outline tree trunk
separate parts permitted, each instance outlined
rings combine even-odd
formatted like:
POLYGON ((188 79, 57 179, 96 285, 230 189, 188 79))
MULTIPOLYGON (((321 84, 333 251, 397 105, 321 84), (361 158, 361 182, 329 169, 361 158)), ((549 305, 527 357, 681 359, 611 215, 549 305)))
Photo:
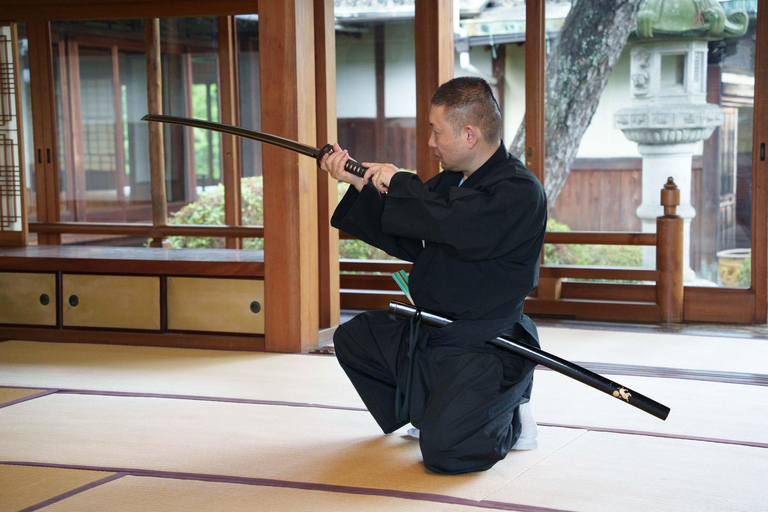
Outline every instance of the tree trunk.
MULTIPOLYGON (((566 181, 583 135, 590 123, 608 79, 635 25, 639 7, 643 0, 580 0, 574 2, 561 30, 557 46, 548 59, 546 70, 545 113, 545 188, 551 209, 566 181)), ((525 140, 524 119, 510 148, 510 152, 519 157, 523 155, 525 140)))

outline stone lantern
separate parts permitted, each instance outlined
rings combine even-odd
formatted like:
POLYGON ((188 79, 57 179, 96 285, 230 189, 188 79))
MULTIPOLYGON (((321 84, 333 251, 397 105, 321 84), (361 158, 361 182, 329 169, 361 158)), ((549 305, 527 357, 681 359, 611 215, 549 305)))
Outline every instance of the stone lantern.
MULTIPOLYGON (((642 157, 642 202, 637 211, 644 232, 655 232, 656 217, 663 213, 658 200, 658 186, 672 176, 681 191, 681 203, 677 212, 684 220, 684 281, 691 282, 697 278, 690 266, 690 225, 696 213, 691 204, 692 175, 691 170, 696 143, 705 139, 724 121, 720 106, 706 103, 706 88, 708 41, 744 35, 749 19, 744 11, 735 11, 726 16, 719 2, 706 0, 646 0, 641 6, 634 38, 631 42, 630 86, 632 107, 619 110, 614 117, 614 126, 622 131, 628 139, 638 144, 638 150, 642 157)), ((655 266, 655 247, 644 247, 643 266, 655 266)))

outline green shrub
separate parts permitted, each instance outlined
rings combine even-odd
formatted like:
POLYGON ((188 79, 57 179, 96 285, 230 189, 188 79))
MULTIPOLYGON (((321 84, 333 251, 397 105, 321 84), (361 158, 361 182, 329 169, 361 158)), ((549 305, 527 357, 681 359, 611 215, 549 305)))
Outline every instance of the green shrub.
MULTIPOLYGON (((170 224, 217 225, 225 225, 224 202, 224 186, 220 184, 211 190, 201 193, 196 201, 188 204, 176 213, 171 215, 170 224)), ((263 226, 263 184, 262 177, 241 178, 242 205, 242 222, 244 226, 263 226)), ((169 240, 173 248, 225 248, 225 239, 221 237, 190 237, 170 236, 169 240)), ((248 238, 243 240, 243 249, 263 249, 263 238, 248 238)))
MULTIPOLYGON (((564 265, 604 266, 621 267, 642 267, 642 246, 585 245, 579 244, 546 244, 544 264, 564 265)), ((547 224, 547 230, 551 232, 567 232, 571 229, 566 225, 550 218, 547 224)))

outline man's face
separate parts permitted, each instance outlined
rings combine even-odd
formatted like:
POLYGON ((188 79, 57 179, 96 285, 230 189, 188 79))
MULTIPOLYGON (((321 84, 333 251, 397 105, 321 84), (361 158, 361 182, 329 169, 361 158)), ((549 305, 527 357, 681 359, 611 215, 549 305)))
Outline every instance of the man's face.
POLYGON ((456 133, 453 127, 445 117, 445 108, 441 106, 432 105, 429 118, 432 131, 428 144, 434 151, 443 168, 457 171, 461 171, 461 164, 464 159, 464 155, 466 148, 460 137, 461 133, 456 133))

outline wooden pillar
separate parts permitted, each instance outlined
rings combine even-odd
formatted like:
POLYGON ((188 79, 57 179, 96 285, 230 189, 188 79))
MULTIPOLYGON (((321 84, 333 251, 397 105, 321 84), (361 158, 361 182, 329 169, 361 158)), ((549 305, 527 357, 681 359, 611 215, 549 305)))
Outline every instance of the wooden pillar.
POLYGON ((752 176, 753 184, 752 221, 752 287, 755 291, 755 320, 759 323, 768 323, 768 154, 768 75, 768 10, 764 4, 757 14, 757 22, 755 72, 753 146, 753 163, 752 176))
MULTIPOLYGON (((219 112, 220 122, 232 125, 239 125, 239 115, 237 59, 237 52, 234 16, 221 16, 217 18, 218 23, 219 101, 220 107, 219 112)), ((225 224, 238 227, 241 223, 241 178, 240 153, 239 149, 240 141, 233 135, 221 134, 221 173, 224 186, 225 206, 225 224)), ((227 248, 242 248, 242 239, 229 237, 225 240, 227 248)))
MULTIPOLYGON (((152 122, 149 126, 150 180, 152 204, 152 218, 154 227, 161 227, 167 225, 167 204, 163 134, 163 124, 152 122)), ((148 98, 148 110, 150 114, 162 114, 162 88, 160 30, 159 19, 146 19, 147 90, 148 98)), ((152 238, 150 247, 170 247, 166 238, 152 238)))
POLYGON ((439 163, 427 144, 431 134, 429 119, 432 93, 443 83, 453 78, 454 69, 453 18, 452 0, 417 0, 415 4, 415 31, 416 103, 416 164, 419 176, 423 182, 440 172, 439 163))
MULTIPOLYGON (((265 267, 265 346, 268 351, 297 352, 318 344, 318 278, 317 171, 315 162, 310 158, 272 146, 263 145, 265 267)), ((311 145, 316 144, 315 70, 313 0, 286 0, 279 2, 264 2, 259 4, 259 25, 262 119, 263 131, 311 145)))
POLYGON ((115 175, 115 182, 117 190, 117 199, 120 207, 123 213, 122 220, 127 222, 126 209, 126 201, 124 192, 126 183, 125 178, 125 163, 122 106, 119 66, 119 53, 117 45, 115 43, 111 48, 113 87, 113 96, 115 116, 115 144, 116 152, 115 175))
POLYGON ((536 175, 540 182, 544 185, 545 171, 544 161, 545 155, 544 131, 545 122, 545 1, 526 1, 525 85, 526 108, 525 119, 525 163, 527 168, 536 175))
POLYGON ((684 312, 683 259, 683 219, 675 212, 680 203, 680 192, 671 176, 661 191, 661 203, 664 208, 664 215, 657 218, 656 225, 657 239, 656 254, 657 260, 656 267, 660 274, 657 284, 657 301, 661 308, 661 322, 682 322, 684 312))
POLYGON ((503 119, 504 113, 505 79, 506 57, 506 45, 497 45, 495 52, 495 57, 492 58, 492 75, 497 81, 497 86, 492 86, 503 119))
MULTIPOLYGON (((319 288, 319 328, 328 328, 340 324, 340 298, 339 237, 338 230, 330 226, 330 219, 338 201, 337 182, 324 172, 317 172, 318 184, 319 288)), ((317 112, 317 148, 337 140, 336 90, 336 62, 335 49, 334 6, 333 0, 314 0, 315 36, 315 65, 317 112)))
MULTIPOLYGON (((29 54, 31 97, 37 100, 32 102, 34 143, 34 152, 37 210, 37 221, 42 222, 59 222, 60 212, 56 133, 56 113, 54 96, 53 73, 50 28, 49 21, 34 21, 27 24, 27 32, 29 44, 29 54)), ((55 245, 61 244, 61 234, 38 234, 38 245, 50 244, 55 245)))
POLYGON ((385 102, 385 29, 383 22, 374 26, 374 50, 376 101, 375 144, 375 153, 374 157, 376 162, 389 161, 385 155, 390 154, 386 145, 386 139, 385 135, 386 125, 385 102))

